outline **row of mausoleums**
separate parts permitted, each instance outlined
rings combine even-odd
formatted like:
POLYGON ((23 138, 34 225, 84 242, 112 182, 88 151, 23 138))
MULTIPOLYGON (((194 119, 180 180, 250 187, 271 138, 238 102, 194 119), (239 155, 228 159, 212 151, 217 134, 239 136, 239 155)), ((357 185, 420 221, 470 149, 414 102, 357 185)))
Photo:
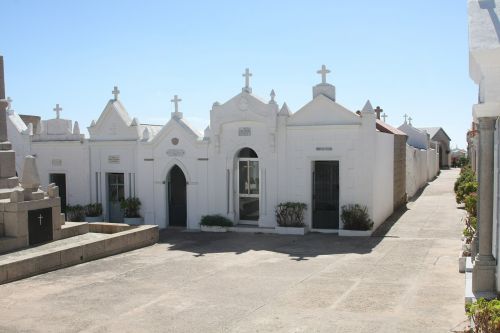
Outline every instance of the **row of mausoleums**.
POLYGON ((366 206, 377 228, 407 197, 407 182, 417 172, 425 176, 425 183, 438 173, 439 144, 431 141, 427 133, 415 129, 423 138, 423 146, 414 149, 425 152, 425 163, 421 157, 407 160, 407 138, 413 136, 390 126, 380 120, 380 109, 374 110, 368 101, 360 113, 352 112, 336 102, 335 87, 325 81, 326 70, 322 69, 323 82, 313 87, 313 99, 293 114, 285 103, 279 108, 272 91, 270 100, 266 102, 253 95, 247 79, 242 92, 223 104, 214 103, 210 112, 210 124, 201 135, 189 126, 178 109, 178 97, 174 97, 175 109, 167 125, 142 125, 137 118, 131 118, 120 101, 117 88, 98 119, 88 127, 89 139, 80 134, 79 123, 59 118, 60 107, 56 107, 57 119, 45 120, 23 116, 24 121, 13 110, 9 111, 9 136, 20 156, 31 154, 36 156, 42 184, 59 184, 63 205, 102 203, 106 221, 121 222, 124 216, 118 201, 122 198, 137 197, 142 201, 141 213, 146 223, 161 226, 185 226, 190 229, 197 229, 202 215, 220 214, 239 224, 272 227, 276 226, 275 209, 277 204, 289 201, 307 203, 305 222, 311 230, 336 230, 342 227, 339 216, 342 205, 356 203, 366 206))

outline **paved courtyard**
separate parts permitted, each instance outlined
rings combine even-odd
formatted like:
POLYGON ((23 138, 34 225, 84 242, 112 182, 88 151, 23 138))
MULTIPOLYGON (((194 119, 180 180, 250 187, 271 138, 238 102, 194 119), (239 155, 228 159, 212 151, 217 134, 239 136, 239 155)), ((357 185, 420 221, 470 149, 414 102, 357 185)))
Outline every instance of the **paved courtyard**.
POLYGON ((209 234, 169 230, 162 234, 162 242, 150 247, 42 275, 0 286, 0 332, 296 332, 449 332, 463 328, 465 318, 463 308, 464 276, 458 273, 457 257, 459 253, 463 211, 456 208, 452 189, 458 170, 442 172, 405 211, 370 238, 340 238, 334 235, 312 234, 303 237, 256 234, 209 234))

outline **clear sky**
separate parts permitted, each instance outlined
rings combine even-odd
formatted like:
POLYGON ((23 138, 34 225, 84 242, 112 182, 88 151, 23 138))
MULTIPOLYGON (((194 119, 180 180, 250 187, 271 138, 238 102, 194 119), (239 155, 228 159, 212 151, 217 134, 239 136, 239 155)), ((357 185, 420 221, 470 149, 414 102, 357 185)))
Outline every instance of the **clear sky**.
POLYGON ((63 108, 61 118, 78 120, 82 129, 98 118, 108 100, 114 85, 119 85, 121 99, 131 116, 139 118, 141 123, 166 124, 173 109, 171 98, 175 93, 181 98, 180 109, 188 121, 201 132, 208 124, 209 112, 214 101, 224 102, 241 91, 244 81, 242 74, 247 66, 253 74, 251 84, 254 93, 267 101, 271 89, 276 90, 278 104, 286 101, 293 113, 312 99, 312 87, 322 79, 315 72, 325 63, 332 72, 327 79, 337 88, 337 102, 354 111, 362 108, 366 100, 370 99, 374 107, 380 105, 388 115, 387 122, 395 127, 401 125, 405 113, 411 115, 415 127, 442 126, 452 139, 452 146, 465 147, 465 135, 471 121, 471 106, 477 99, 477 89, 468 76, 468 46, 466 0, 432 0, 282 1, 128 1, 54 1, 0 0, 0 54, 4 55, 7 93, 14 101, 13 108, 17 113, 40 115, 43 119, 54 118, 53 106, 58 102, 63 108))

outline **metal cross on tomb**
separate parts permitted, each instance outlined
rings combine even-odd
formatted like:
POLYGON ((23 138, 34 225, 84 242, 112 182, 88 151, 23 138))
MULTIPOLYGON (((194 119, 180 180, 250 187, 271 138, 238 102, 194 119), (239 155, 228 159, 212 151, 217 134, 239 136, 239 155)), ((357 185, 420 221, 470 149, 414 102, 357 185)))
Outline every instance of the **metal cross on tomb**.
POLYGON ((409 125, 412 125, 412 123, 411 123, 413 119, 410 117, 408 119, 409 125))
POLYGON ((120 93, 120 91, 117 86, 114 86, 114 88, 112 92, 112 93, 114 96, 114 100, 118 100, 118 97, 120 93))
POLYGON ((380 117, 382 117, 384 122, 386 122, 386 118, 388 117, 385 113, 380 117))
POLYGON ((250 88, 250 77, 254 74, 250 73, 249 68, 247 68, 246 67, 244 75, 243 73, 242 76, 245 77, 245 87, 246 89, 250 88))
POLYGON ((326 83, 326 75, 331 72, 331 71, 327 69, 325 65, 322 65, 321 70, 318 70, 317 73, 320 74, 321 74, 322 78, 322 82, 323 84, 326 83))
POLYGON ((178 110, 178 104, 181 100, 182 102, 182 99, 180 99, 179 100, 178 95, 174 95, 174 98, 170 101, 174 103, 175 111, 177 114, 178 110))
POLYGON ((39 217, 38 216, 40 227, 42 224, 43 216, 40 214, 39 217))
POLYGON ((56 107, 53 109, 56 113, 56 118, 59 119, 60 117, 60 113, 63 109, 58 105, 60 104, 56 104, 56 107))
POLYGON ((408 115, 406 114, 404 114, 405 121, 403 122, 407 123, 407 121, 408 115))

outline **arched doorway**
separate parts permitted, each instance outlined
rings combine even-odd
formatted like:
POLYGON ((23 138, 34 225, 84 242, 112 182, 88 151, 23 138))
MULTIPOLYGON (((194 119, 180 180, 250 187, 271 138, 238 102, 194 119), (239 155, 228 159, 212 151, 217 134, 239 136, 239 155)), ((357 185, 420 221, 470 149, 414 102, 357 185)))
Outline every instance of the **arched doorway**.
POLYGON ((187 227, 187 201, 186 182, 186 178, 183 172, 179 166, 174 165, 171 169, 167 176, 167 194, 168 206, 169 226, 180 226, 187 227))
POLYGON ((239 207, 239 222, 243 224, 258 224, 260 212, 260 182, 259 163, 258 156, 255 151, 249 148, 244 148, 239 151, 237 157, 238 161, 237 166, 238 176, 238 180, 237 184, 238 188, 237 206, 239 207))

